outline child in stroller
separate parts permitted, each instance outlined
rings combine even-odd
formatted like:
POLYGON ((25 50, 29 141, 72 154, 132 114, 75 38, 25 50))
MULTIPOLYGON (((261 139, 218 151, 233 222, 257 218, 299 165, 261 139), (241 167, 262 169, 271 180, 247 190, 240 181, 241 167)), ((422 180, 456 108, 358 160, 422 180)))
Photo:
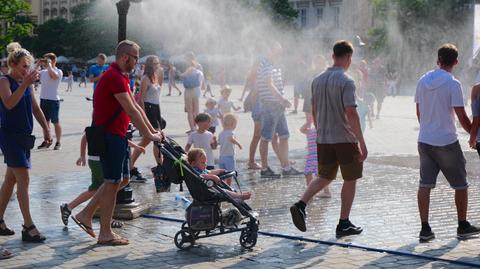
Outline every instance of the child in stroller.
POLYGON ((185 183, 193 199, 192 203, 187 207, 185 218, 180 230, 175 234, 174 241, 176 246, 183 250, 191 248, 195 243, 199 239, 235 232, 241 232, 239 242, 243 248, 250 249, 254 247, 257 241, 259 221, 256 214, 245 201, 252 195, 247 192, 236 192, 222 180, 229 178, 237 179, 237 171, 222 172, 224 170, 205 171, 206 163, 206 154, 201 150, 191 150, 185 160, 185 151, 172 138, 166 137, 159 146, 164 158, 163 166, 165 173, 164 182, 179 184, 185 183), (220 205, 225 202, 231 205, 225 212, 220 205))
MULTIPOLYGON (((223 169, 206 170, 207 164, 207 159, 206 154, 204 150, 200 148, 194 148, 189 151, 187 156, 189 164, 191 165, 194 170, 198 172, 203 179, 212 181, 216 184, 221 186, 221 181, 218 176, 226 171, 223 169)), ((252 193, 248 192, 239 193, 228 190, 224 191, 231 197, 236 200, 242 201, 250 199, 252 193)))

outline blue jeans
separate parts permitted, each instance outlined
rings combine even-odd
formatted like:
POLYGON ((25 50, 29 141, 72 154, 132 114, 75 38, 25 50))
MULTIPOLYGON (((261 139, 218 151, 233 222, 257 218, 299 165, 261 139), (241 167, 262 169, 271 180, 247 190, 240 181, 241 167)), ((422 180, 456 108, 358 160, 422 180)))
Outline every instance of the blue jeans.
POLYGON ((285 113, 285 108, 277 104, 275 105, 263 105, 262 109, 261 128, 261 139, 265 141, 271 141, 274 134, 277 133, 280 139, 287 139, 289 136, 289 132, 286 118, 285 113))

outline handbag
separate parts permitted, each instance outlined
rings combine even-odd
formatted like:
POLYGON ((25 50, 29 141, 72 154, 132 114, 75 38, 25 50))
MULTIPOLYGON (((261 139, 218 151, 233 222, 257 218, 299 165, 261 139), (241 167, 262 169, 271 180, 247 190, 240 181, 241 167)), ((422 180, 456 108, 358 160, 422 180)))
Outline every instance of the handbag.
POLYGON ((93 116, 92 117, 92 125, 85 128, 85 133, 87 141, 87 147, 88 155, 93 156, 104 156, 106 152, 105 139, 105 128, 112 124, 115 119, 119 116, 122 110, 121 106, 109 119, 104 125, 95 126, 93 116))

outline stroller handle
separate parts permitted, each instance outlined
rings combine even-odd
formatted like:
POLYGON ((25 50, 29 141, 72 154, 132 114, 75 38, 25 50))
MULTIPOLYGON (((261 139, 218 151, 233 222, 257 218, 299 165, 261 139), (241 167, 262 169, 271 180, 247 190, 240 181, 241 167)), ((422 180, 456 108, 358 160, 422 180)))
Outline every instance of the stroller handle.
POLYGON ((232 177, 236 178, 237 176, 237 172, 235 171, 226 171, 225 173, 218 176, 220 180, 221 179, 222 180, 232 177))

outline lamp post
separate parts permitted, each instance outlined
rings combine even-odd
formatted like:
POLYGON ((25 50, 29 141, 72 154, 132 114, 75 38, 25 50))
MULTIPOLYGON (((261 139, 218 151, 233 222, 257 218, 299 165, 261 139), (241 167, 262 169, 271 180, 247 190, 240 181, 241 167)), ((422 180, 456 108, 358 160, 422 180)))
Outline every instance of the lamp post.
MULTIPOLYGON (((118 43, 126 39, 127 21, 127 16, 130 5, 130 2, 138 3, 142 0, 122 0, 116 3, 118 15, 119 15, 118 26, 118 43)), ((124 205, 128 205, 134 203, 135 199, 133 197, 133 190, 130 186, 130 183, 122 189, 118 191, 117 196, 117 204, 124 205)))
POLYGON ((120 1, 116 3, 118 15, 119 15, 118 28, 118 42, 120 42, 126 39, 127 21, 127 16, 130 5, 130 2, 139 3, 142 1, 140 0, 120 0, 120 1))

